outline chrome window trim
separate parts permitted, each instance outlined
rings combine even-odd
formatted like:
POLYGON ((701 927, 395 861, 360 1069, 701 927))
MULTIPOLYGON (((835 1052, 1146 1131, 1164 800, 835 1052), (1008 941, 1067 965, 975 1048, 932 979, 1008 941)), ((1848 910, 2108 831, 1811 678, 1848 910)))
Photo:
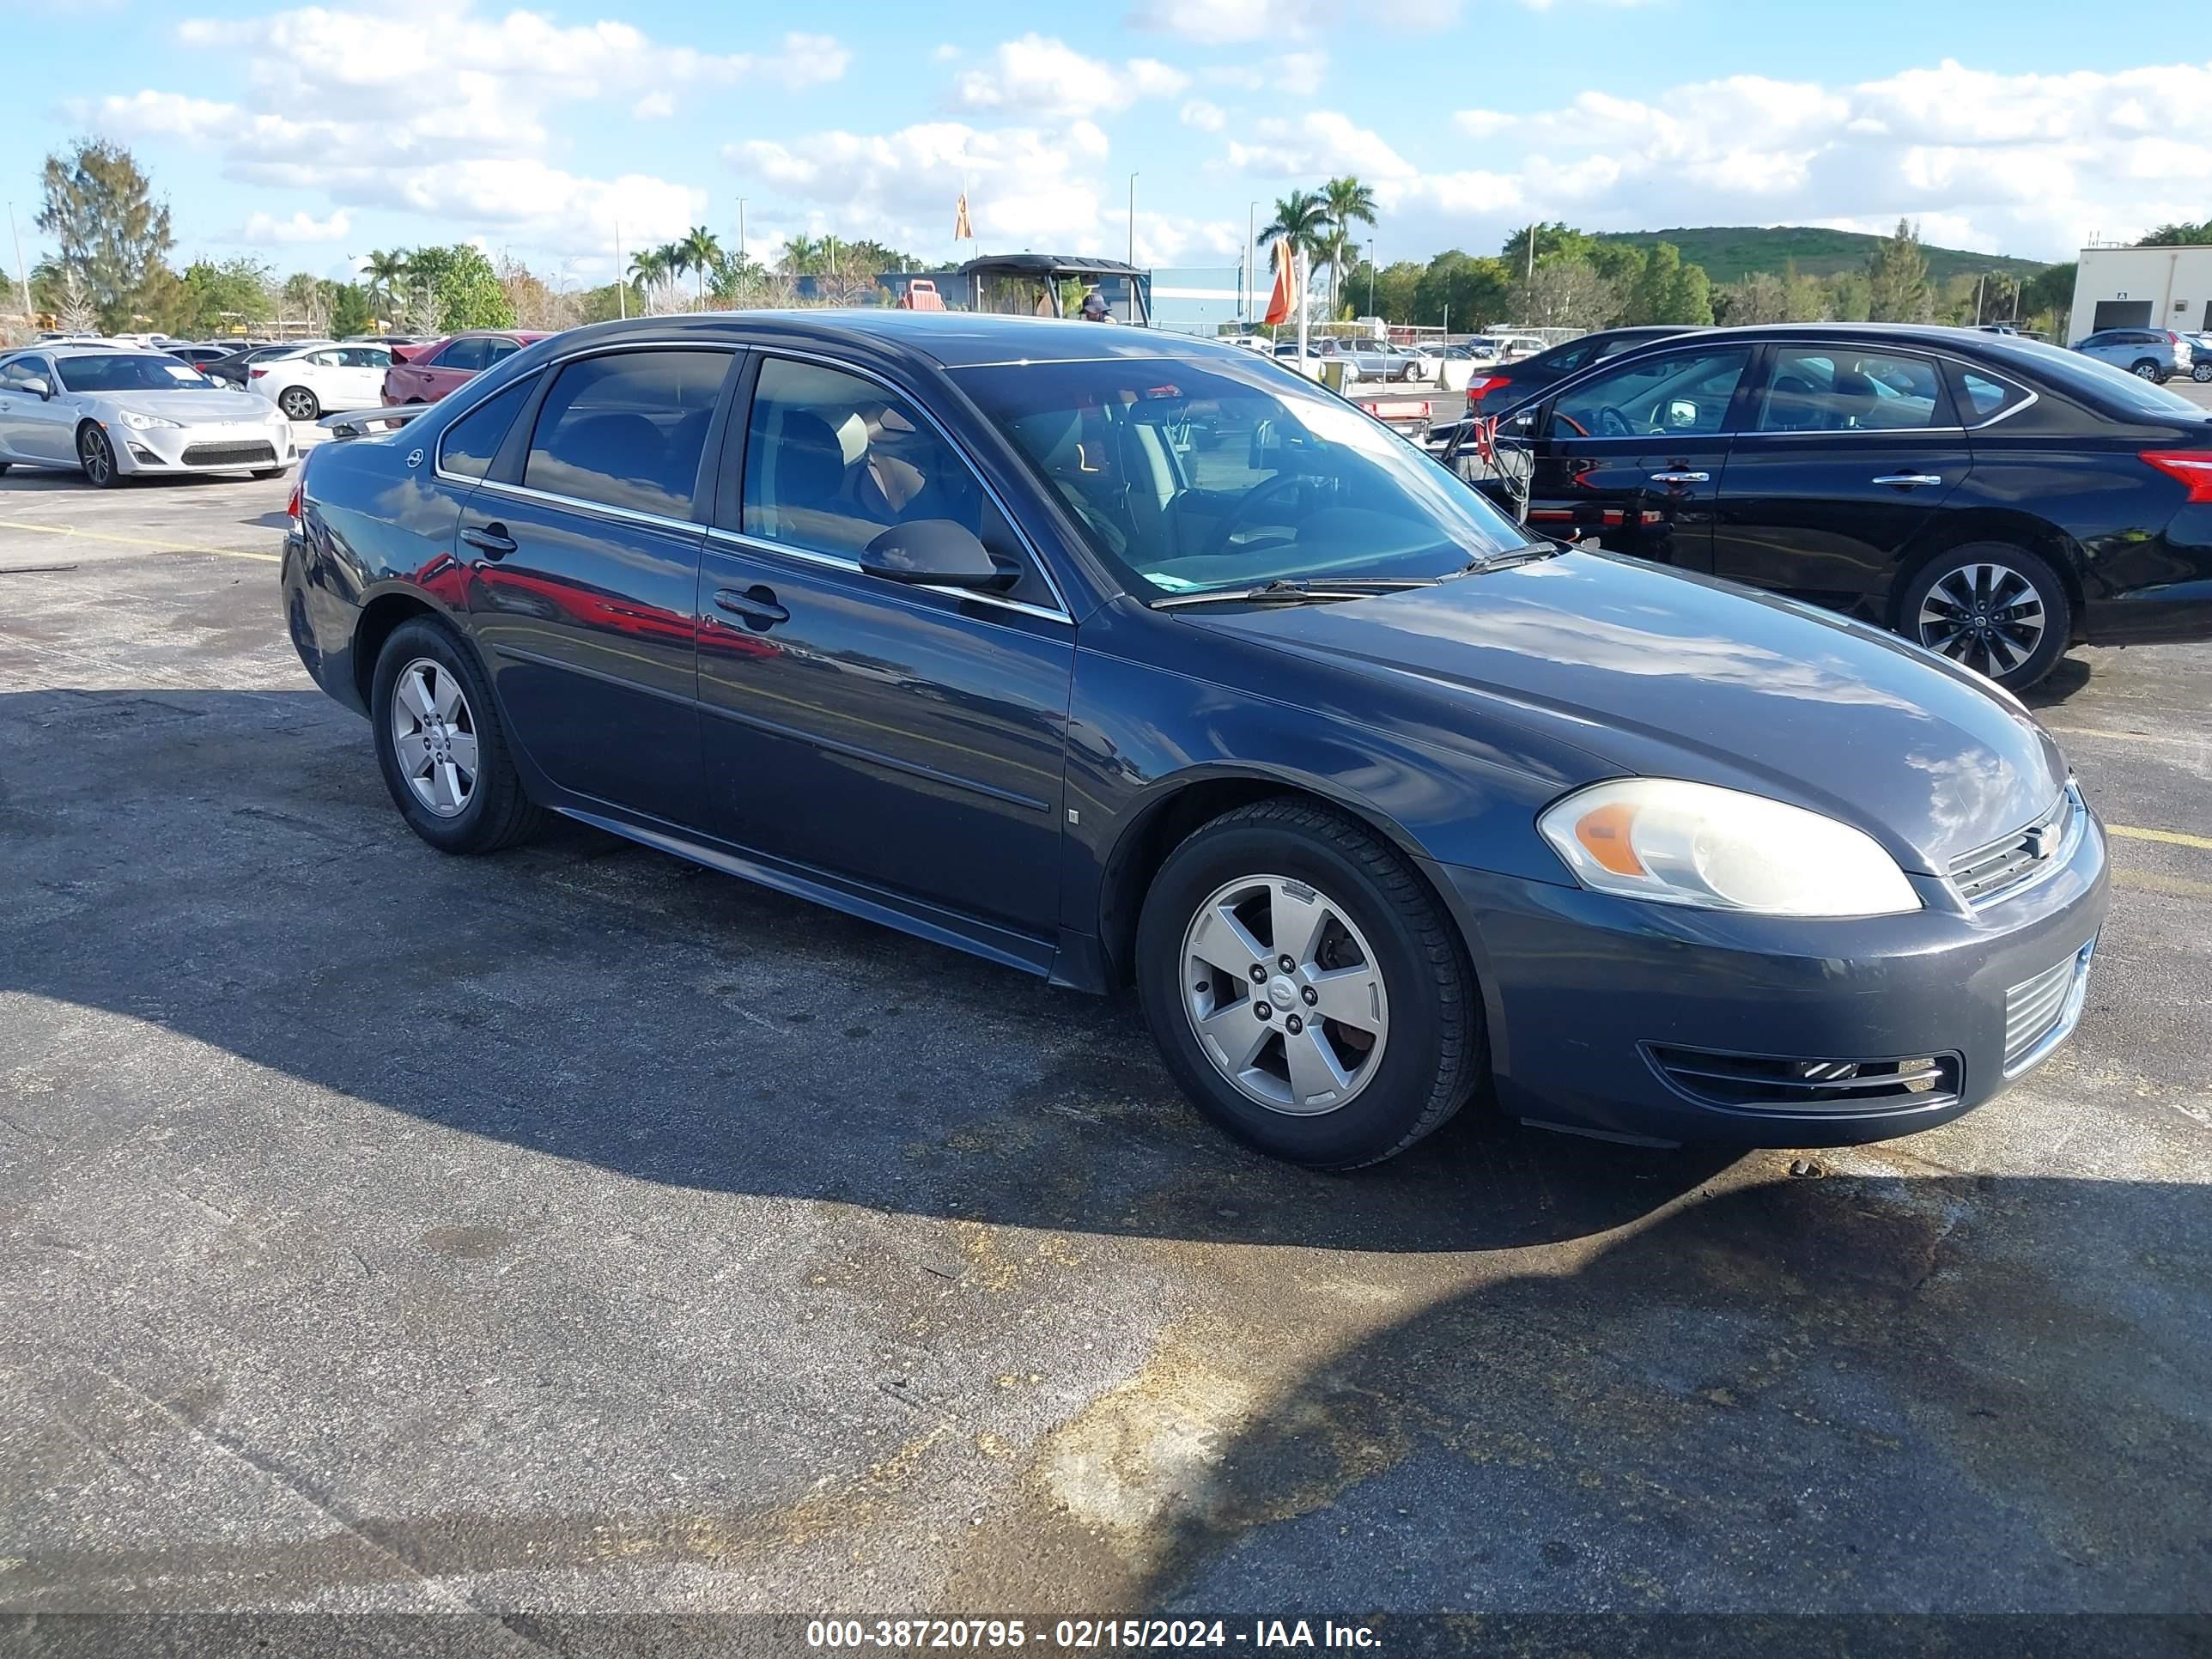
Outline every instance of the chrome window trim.
POLYGON ((1856 437, 1909 438, 1935 435, 1961 435, 1970 428, 1954 425, 1914 428, 1845 428, 1783 431, 1768 431, 1756 428, 1744 429, 1726 434, 1739 438, 1779 439, 1856 437))
POLYGON ((695 520, 678 520, 633 508, 562 495, 526 486, 488 480, 475 481, 477 488, 516 500, 533 501, 576 510, 602 514, 653 527, 693 534, 700 533, 705 527, 695 520))
MULTIPOLYGON (((862 567, 852 559, 710 526, 707 532, 709 539, 754 552, 776 556, 856 575, 866 575, 862 567)), ((983 592, 936 584, 887 584, 1010 611, 1041 620, 1073 626, 1073 618, 1064 611, 1054 611, 983 592)))
MULTIPOLYGON (((672 339, 657 339, 636 342, 623 342, 581 346, 550 357, 517 380, 528 379, 582 358, 642 349, 677 348, 720 351, 734 357, 747 348, 727 342, 672 339)), ((481 485, 484 480, 448 471, 442 466, 442 448, 446 432, 479 407, 509 389, 515 382, 506 382, 459 408, 457 413, 447 417, 447 427, 441 428, 433 462, 434 474, 446 481, 467 485, 481 485)), ((455 397, 475 388, 476 381, 472 380, 446 397, 455 397)), ((489 368, 476 373, 477 380, 490 372, 489 368)), ((610 511, 631 512, 635 510, 609 507, 610 511)), ((684 520, 686 526, 696 526, 696 520, 684 520)), ((433 403, 442 404, 447 398, 441 398, 433 403)), ((524 345, 519 349, 528 350, 531 345, 524 345)), ((651 520, 658 515, 641 515, 651 520)))
POLYGON ((1996 379, 2025 392, 2025 396, 2017 402, 2007 406, 1988 419, 1964 428, 1969 432, 1981 431, 2011 418, 2039 401, 2039 392, 2033 388, 2022 386, 2008 377, 1989 374, 1984 370, 1977 370, 1984 374, 1986 378, 1996 379))
MULTIPOLYGON (((918 410, 958 461, 966 466, 996 507, 1050 591, 1059 609, 1055 613, 1010 600, 991 601, 1073 623, 1072 610, 1049 564, 996 488, 922 398, 873 371, 825 354, 804 350, 779 343, 752 346, 755 355, 764 359, 775 356, 813 362, 875 384, 918 410)), ((758 397, 758 381, 756 374, 753 395, 748 403, 746 441, 749 446, 751 410, 758 397)), ((981 597, 969 590, 955 590, 964 597, 981 597)), ((744 506, 741 490, 738 507, 742 519, 744 506)))

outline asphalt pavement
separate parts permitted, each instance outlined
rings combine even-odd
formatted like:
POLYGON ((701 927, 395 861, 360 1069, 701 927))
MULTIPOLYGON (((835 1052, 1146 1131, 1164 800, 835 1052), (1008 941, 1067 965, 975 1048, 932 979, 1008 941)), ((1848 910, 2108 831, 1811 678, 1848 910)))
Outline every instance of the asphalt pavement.
POLYGON ((0 1611, 236 1609, 441 1613, 464 1623, 520 1609, 1093 1614, 1122 1611, 2210 1612, 2212 1060, 2212 647, 2078 652, 2034 700, 2114 831, 2118 887, 2080 1032, 2052 1062, 1978 1113, 1911 1140, 1841 1153, 1641 1152, 1462 1119, 1406 1158, 1346 1179, 1297 1174, 1224 1144, 1175 1094, 1127 999, 1099 1002, 580 830, 487 860, 443 858, 407 832, 378 781, 366 725, 311 688, 282 632, 274 589, 285 483, 191 483, 108 493, 18 472, 0 481, 0 1611))

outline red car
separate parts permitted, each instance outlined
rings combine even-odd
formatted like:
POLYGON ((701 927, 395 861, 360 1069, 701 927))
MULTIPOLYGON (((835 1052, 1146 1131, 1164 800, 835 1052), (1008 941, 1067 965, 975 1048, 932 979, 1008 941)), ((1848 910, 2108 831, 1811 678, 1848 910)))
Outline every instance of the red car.
POLYGON ((525 346, 547 337, 544 331, 474 331, 458 334, 417 347, 392 349, 392 363, 382 383, 382 401, 386 405, 421 404, 435 401, 492 365, 525 346))

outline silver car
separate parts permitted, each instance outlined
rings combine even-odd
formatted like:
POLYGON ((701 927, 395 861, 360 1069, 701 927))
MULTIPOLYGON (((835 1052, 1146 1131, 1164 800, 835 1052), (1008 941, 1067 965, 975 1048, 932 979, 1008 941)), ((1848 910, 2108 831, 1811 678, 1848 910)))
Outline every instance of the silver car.
POLYGON ((277 476, 298 459, 289 422, 262 398, 224 386, 162 351, 105 346, 48 343, 0 356, 0 472, 13 465, 81 470, 93 484, 106 489, 129 477, 243 471, 259 477, 277 476))
POLYGON ((2177 374, 2188 377, 2194 367, 2194 354, 2188 337, 2168 330, 2142 327, 2102 329, 2077 343, 2075 349, 2141 377, 2161 384, 2177 374))

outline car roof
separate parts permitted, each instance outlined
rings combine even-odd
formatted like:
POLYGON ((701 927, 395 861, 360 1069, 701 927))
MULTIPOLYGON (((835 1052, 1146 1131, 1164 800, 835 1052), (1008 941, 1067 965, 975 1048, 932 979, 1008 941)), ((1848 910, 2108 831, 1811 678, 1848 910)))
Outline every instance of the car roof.
POLYGON ((1243 349, 1225 342, 1145 327, 961 312, 917 312, 884 307, 694 313, 594 324, 568 331, 563 340, 590 345, 643 339, 754 341, 871 348, 880 356, 905 358, 949 368, 1010 363, 1120 359, 1183 359, 1242 354, 1243 349))

